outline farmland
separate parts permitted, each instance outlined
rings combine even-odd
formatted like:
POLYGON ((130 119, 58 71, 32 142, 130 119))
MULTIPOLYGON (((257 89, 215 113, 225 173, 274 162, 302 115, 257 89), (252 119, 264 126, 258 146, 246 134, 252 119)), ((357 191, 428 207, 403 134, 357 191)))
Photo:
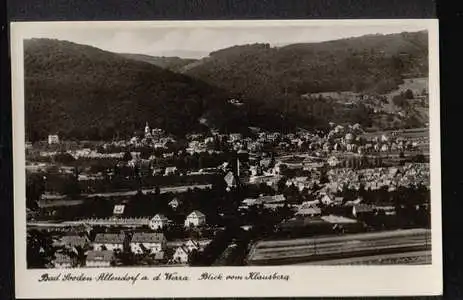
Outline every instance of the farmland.
MULTIPOLYGON (((323 265, 376 265, 380 264, 384 265, 393 264, 410 264, 414 265, 425 264, 431 264, 431 251, 415 251, 417 252, 396 253, 392 254, 372 255, 374 256, 356 257, 323 261, 323 265)), ((302 263, 299 265, 313 265, 320 264, 320 261, 310 261, 312 262, 302 263)))
POLYGON ((278 240, 261 241, 254 244, 248 256, 248 263, 252 265, 265 265, 280 264, 284 262, 287 264, 294 264, 312 261, 319 261, 331 259, 336 259, 397 253, 411 251, 420 251, 429 250, 430 246, 430 231, 423 229, 413 229, 409 230, 402 230, 360 234, 353 234, 341 236, 329 236, 314 238, 300 239, 278 240))

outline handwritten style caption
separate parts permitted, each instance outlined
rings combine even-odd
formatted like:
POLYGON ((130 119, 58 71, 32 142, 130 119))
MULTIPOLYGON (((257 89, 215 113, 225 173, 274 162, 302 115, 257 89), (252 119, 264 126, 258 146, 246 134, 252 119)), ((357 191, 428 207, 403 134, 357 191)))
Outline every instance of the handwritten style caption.
POLYGON ((122 275, 109 272, 104 272, 100 273, 95 276, 89 276, 82 272, 77 274, 70 272, 65 273, 60 273, 56 274, 44 273, 38 278, 38 282, 46 283, 59 282, 124 282, 133 285, 140 281, 189 281, 193 280, 204 281, 229 281, 252 280, 263 281, 268 280, 289 281, 290 276, 285 274, 274 273, 249 272, 245 274, 230 274, 218 272, 204 272, 195 277, 175 272, 166 272, 158 273, 155 275, 149 275, 141 273, 126 273, 122 275))

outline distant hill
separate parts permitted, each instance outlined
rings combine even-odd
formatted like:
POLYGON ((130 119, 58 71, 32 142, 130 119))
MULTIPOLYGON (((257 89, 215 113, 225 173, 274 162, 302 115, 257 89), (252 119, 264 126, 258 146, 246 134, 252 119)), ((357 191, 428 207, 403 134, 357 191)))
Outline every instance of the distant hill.
MULTIPOLYGON (((256 103, 285 112, 292 120, 311 113, 320 119, 320 114, 315 111, 301 99, 301 95, 320 92, 349 91, 371 94, 385 94, 395 89, 403 82, 403 78, 416 77, 427 77, 428 69, 428 44, 427 31, 384 35, 372 35, 318 43, 294 44, 281 47, 272 47, 268 44, 255 44, 235 46, 210 53, 210 56, 184 67, 183 73, 202 80, 231 92, 234 96, 248 103, 256 103)), ((336 120, 339 110, 328 103, 316 110, 327 111, 321 118, 336 120)), ((353 114, 359 116, 361 112, 353 114)), ((352 119, 349 115, 346 120, 352 119)))
POLYGON ((126 58, 120 55, 84 45, 63 41, 47 39, 32 39, 24 41, 26 136, 32 140, 43 138, 50 133, 57 133, 66 138, 95 139, 111 138, 116 135, 129 136, 136 130, 143 130, 146 120, 154 127, 161 127, 172 133, 181 135, 187 132, 205 129, 199 120, 207 115, 208 126, 226 128, 229 124, 246 126, 245 121, 237 124, 236 120, 242 118, 237 109, 227 102, 228 94, 222 90, 196 79, 164 69, 148 63, 126 58))
POLYGON ((184 66, 188 65, 198 60, 195 59, 186 59, 178 57, 153 56, 140 54, 124 53, 120 54, 125 57, 130 59, 149 63, 160 67, 166 69, 176 72, 180 72, 184 66))
MULTIPOLYGON (((330 121, 338 123, 359 123, 366 127, 387 128, 394 127, 421 126, 427 117, 425 109, 421 109, 419 116, 409 120, 385 114, 379 117, 372 105, 360 101, 350 105, 351 100, 342 96, 351 94, 392 95, 405 78, 427 77, 428 66, 427 32, 374 35, 320 43, 296 44, 273 48, 268 44, 241 45, 212 52, 209 56, 198 60, 173 57, 154 57, 145 55, 112 53, 88 46, 64 41, 45 39, 24 40, 25 57, 26 135, 31 140, 42 138, 51 133, 58 133, 65 138, 94 139, 107 139, 118 135, 126 137, 143 128, 146 120, 154 127, 160 127, 171 133, 179 135, 212 127, 227 131, 246 131, 249 125, 269 129, 288 130, 297 127, 309 129, 326 127, 330 121), (340 99, 331 99, 321 96, 311 97, 317 93, 321 95, 327 92, 340 92, 340 99), (232 98, 239 100, 240 105, 233 104, 232 98), (372 122, 376 119, 386 121, 372 122)), ((418 115, 412 111, 408 115, 418 115)))

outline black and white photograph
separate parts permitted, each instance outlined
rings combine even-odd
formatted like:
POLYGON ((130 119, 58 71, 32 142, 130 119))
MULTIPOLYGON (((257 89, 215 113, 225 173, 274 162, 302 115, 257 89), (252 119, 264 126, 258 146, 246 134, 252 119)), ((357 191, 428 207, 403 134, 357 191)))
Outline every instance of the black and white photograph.
MULTIPOLYGON (((290 22, 142 22, 138 27, 98 21, 94 26, 73 23, 25 25, 15 41, 19 52, 13 65, 20 66, 21 82, 13 95, 15 125, 15 190, 22 189, 21 197, 15 192, 16 228, 16 247, 21 247, 21 266, 41 273, 96 270, 157 269, 166 280, 177 273, 168 270, 239 268, 252 280, 285 280, 285 272, 264 272, 260 267, 291 267, 291 273, 308 272, 309 267, 428 267, 439 264, 440 215, 439 139, 439 101, 430 48, 437 40, 434 22, 405 20, 394 22, 290 22)), ((204 271, 201 280, 221 276, 204 271)), ((42 275, 41 280, 53 280, 52 275, 42 275)))

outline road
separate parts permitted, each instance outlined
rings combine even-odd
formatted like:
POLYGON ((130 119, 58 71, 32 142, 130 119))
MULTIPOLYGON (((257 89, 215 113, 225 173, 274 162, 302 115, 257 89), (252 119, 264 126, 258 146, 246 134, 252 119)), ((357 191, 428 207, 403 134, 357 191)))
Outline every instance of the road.
POLYGON ((382 254, 400 253, 410 251, 420 251, 429 250, 431 241, 430 232, 424 229, 413 229, 409 230, 401 230, 359 234, 352 234, 332 237, 328 236, 315 238, 282 240, 276 241, 262 241, 255 244, 252 248, 248 256, 248 262, 255 265, 266 264, 278 264, 299 263, 308 261, 333 259, 382 254))
MULTIPOLYGON (((40 200, 38 205, 42 208, 49 207, 70 206, 81 205, 85 200, 96 197, 106 198, 115 197, 121 197, 134 196, 139 191, 134 190, 130 191, 124 191, 103 193, 85 194, 81 194, 80 197, 82 199, 68 199, 62 198, 46 200, 40 200)), ((202 189, 210 188, 213 186, 210 184, 204 184, 200 185, 177 186, 169 187, 160 187, 160 193, 180 193, 185 192, 189 189, 195 189, 193 188, 202 189)), ((147 189, 142 189, 143 194, 155 192, 155 188, 151 188, 147 189)))

